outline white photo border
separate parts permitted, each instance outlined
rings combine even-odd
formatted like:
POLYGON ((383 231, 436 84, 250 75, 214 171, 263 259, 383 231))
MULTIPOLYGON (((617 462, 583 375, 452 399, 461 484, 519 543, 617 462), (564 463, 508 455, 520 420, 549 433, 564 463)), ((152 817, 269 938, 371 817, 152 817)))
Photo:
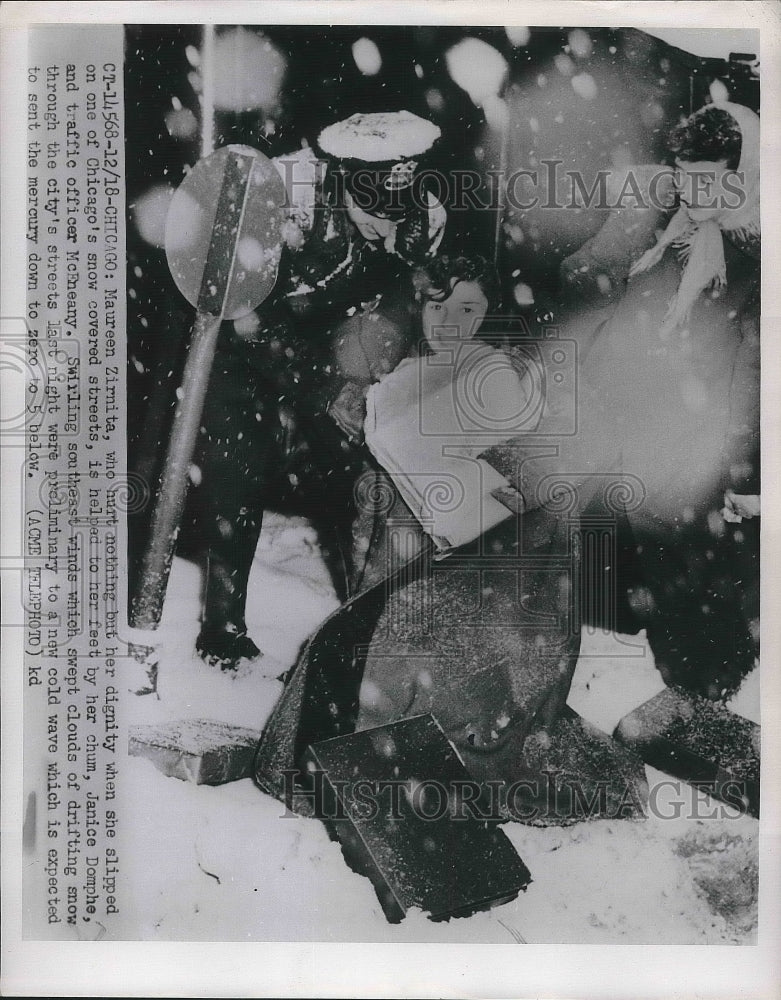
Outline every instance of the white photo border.
MULTIPOLYGON (((498 945, 373 945, 294 943, 44 943, 21 940, 21 729, 22 707, 21 636, 4 636, 2 681, 3 995, 95 996, 552 997, 603 998, 767 998, 781 996, 781 876, 781 760, 781 669, 781 618, 774 603, 781 584, 781 501, 777 493, 766 497, 762 553, 762 622, 765 663, 762 679, 762 788, 760 918, 758 945, 741 947, 526 945, 521 951, 498 945)), ((666 2, 591 2, 587 0, 523 0, 471 3, 454 0, 368 2, 364 0, 275 0, 264 3, 182 1, 164 3, 4 3, 1 10, 0 89, 2 96, 2 315, 24 315, 24 256, 13 251, 24 234, 24 129, 25 31, 30 25, 56 22, 125 23, 454 24, 503 24, 659 27, 752 27, 760 30, 762 75, 763 353, 763 475, 767 483, 781 483, 781 368, 777 351, 781 340, 781 210, 777 195, 781 161, 781 6, 773 2, 666 2)), ((5 517, 2 526, 5 552, 15 529, 14 518, 5 517)))

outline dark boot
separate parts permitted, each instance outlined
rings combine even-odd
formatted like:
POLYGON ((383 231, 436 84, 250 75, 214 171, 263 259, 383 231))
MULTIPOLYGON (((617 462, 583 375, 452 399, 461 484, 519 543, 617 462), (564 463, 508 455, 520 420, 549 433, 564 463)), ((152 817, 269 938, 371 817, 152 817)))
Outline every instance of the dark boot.
POLYGON ((242 660, 251 661, 263 654, 247 633, 245 614, 249 576, 260 532, 262 512, 250 513, 243 511, 233 523, 221 518, 219 524, 224 533, 219 542, 214 542, 208 551, 204 612, 201 631, 196 642, 196 649, 203 659, 212 665, 218 665, 224 670, 236 670, 242 660))

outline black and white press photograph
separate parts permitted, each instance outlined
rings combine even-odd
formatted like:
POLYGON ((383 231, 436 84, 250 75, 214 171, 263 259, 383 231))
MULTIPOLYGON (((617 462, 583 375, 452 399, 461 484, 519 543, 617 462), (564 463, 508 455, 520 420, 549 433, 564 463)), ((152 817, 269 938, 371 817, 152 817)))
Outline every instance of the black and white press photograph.
POLYGON ((281 3, 265 5, 79 4, 58 23, 49 4, 4 4, 1 80, 15 82, 18 120, 4 129, 2 326, 4 901, 8 994, 192 995, 615 996, 769 997, 778 871, 778 629, 774 606, 779 476, 775 181, 778 175, 779 21, 768 3, 487 4, 281 3))
POLYGON ((128 464, 148 501, 129 514, 129 625, 139 630, 129 734, 134 801, 154 815, 131 859, 138 935, 148 938, 560 943, 753 944, 757 933, 759 777, 759 573, 760 67, 756 32, 563 28, 125 26, 128 348, 128 464))

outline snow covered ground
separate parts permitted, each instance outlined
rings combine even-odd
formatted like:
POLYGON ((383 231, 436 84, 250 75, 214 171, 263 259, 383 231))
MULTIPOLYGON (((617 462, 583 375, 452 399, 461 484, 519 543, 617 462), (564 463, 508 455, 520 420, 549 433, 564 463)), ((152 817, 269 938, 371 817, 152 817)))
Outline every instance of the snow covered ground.
MULTIPOLYGON (((163 940, 642 944, 752 943, 756 940, 758 820, 738 814, 648 767, 647 775, 656 807, 644 822, 592 821, 564 829, 507 824, 503 828, 532 873, 533 883, 513 902, 470 917, 435 924, 416 911, 398 925, 388 925, 369 881, 351 871, 319 821, 286 815, 282 804, 260 792, 249 779, 217 787, 197 786, 164 776, 145 758, 124 761, 123 796, 130 809, 124 863, 129 892, 121 935, 128 939, 163 940)), ((278 677, 292 664, 303 641, 338 604, 312 530, 304 520, 268 514, 254 564, 248 618, 250 633, 266 652, 262 660, 233 677, 207 666, 192 654, 198 628, 200 576, 197 566, 175 560, 162 626, 159 697, 128 697, 125 712, 130 725, 204 717, 260 730, 283 687, 278 677)), ((664 687, 643 637, 586 632, 569 702, 582 716, 609 732, 623 715, 664 687)), ((755 670, 733 701, 733 709, 759 722, 759 676, 755 670)))

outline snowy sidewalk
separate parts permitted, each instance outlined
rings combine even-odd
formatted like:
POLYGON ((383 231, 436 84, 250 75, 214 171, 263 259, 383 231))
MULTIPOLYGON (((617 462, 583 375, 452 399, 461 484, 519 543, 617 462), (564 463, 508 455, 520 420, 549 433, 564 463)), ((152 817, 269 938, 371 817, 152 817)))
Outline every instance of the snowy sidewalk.
MULTIPOLYGON (((596 821, 562 829, 507 824, 503 827, 535 879, 517 900, 491 911, 437 925, 415 912, 398 925, 388 925, 369 881, 351 872, 321 823, 285 814, 284 805, 261 793, 249 779, 222 786, 197 786, 163 776, 147 759, 131 758, 124 762, 123 796, 135 811, 125 868, 132 894, 124 911, 127 939, 288 941, 704 944, 753 943, 756 931, 757 819, 738 816, 682 783, 673 791, 666 776, 647 767, 656 813, 643 822, 596 821), (694 818, 718 811, 719 818, 694 818)), ((283 688, 278 677, 293 664, 303 642, 338 604, 312 529, 303 519, 267 514, 250 581, 250 595, 263 595, 248 607, 248 629, 264 651, 262 660, 233 676, 206 665, 192 652, 198 630, 200 575, 196 566, 175 560, 160 635, 162 647, 158 697, 127 698, 126 717, 131 725, 202 717, 260 730, 283 688)), ((644 636, 617 636, 584 629, 582 650, 568 703, 584 717, 609 733, 622 716, 664 688, 644 636)), ((759 680, 757 670, 746 681, 731 707, 758 722, 759 680)))

